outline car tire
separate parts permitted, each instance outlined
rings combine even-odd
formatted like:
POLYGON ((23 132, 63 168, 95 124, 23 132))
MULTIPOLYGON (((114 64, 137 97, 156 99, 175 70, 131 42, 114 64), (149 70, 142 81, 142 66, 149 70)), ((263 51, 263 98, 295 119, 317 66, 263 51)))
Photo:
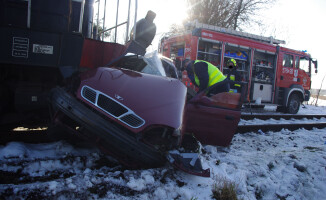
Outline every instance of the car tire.
POLYGON ((292 114, 296 114, 299 110, 301 102, 299 96, 296 94, 291 94, 289 98, 288 103, 286 108, 286 112, 292 114))

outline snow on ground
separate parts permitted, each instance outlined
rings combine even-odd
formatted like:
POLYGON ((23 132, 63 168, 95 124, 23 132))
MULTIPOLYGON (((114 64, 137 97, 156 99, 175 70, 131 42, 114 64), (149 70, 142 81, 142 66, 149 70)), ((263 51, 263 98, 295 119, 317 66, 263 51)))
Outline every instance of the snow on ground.
POLYGON ((210 149, 211 154, 208 162, 210 166, 214 166, 214 159, 219 160, 220 164, 214 167, 215 173, 225 176, 238 184, 238 195, 244 199, 277 199, 281 197, 286 197, 283 199, 326 199, 326 162, 325 145, 326 137, 325 130, 318 130, 308 131, 304 130, 290 131, 285 130, 275 133, 266 133, 262 135, 258 135, 254 133, 249 133, 242 135, 236 135, 233 140, 232 145, 224 151, 219 151, 213 147, 205 147, 210 149))
MULTIPOLYGON (((214 185, 222 180, 227 180, 235 183, 238 199, 285 199, 289 200, 310 199, 326 199, 326 129, 302 130, 293 131, 283 130, 279 132, 254 133, 238 134, 234 136, 232 143, 229 147, 224 148, 212 146, 203 146, 202 160, 204 168, 211 168, 211 178, 193 176, 177 170, 167 164, 161 168, 142 170, 131 170, 125 169, 103 155, 95 148, 84 148, 74 147, 62 141, 45 144, 27 144, 19 142, 12 142, 0 147, 0 199, 42 199, 46 198, 57 199, 152 199, 212 199, 212 189, 214 185)), ((321 114, 326 112, 325 107, 306 106, 305 110, 300 108, 300 113, 321 114)))

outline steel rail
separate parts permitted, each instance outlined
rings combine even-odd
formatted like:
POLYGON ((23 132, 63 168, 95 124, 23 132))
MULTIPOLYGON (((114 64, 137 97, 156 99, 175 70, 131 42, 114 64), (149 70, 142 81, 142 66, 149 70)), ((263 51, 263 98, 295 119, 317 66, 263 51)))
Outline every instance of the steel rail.
POLYGON ((274 114, 268 115, 259 115, 242 114, 241 117, 241 119, 246 120, 261 119, 259 120, 276 119, 276 120, 283 119, 287 119, 285 120, 294 119, 305 119, 303 118, 311 119, 315 118, 319 119, 324 117, 325 119, 326 117, 326 115, 316 115, 312 114, 304 115, 296 115, 280 114, 272 115, 274 114))
POLYGON ((47 136, 46 130, 32 130, 16 131, 10 130, 12 131, 1 131, 0 136, 0 145, 3 145, 9 142, 15 141, 15 142, 34 143, 46 143, 53 142, 55 141, 47 136))
MULTIPOLYGON (((281 131, 283 129, 287 129, 293 131, 302 128, 309 130, 315 128, 319 129, 326 128, 326 122, 314 122, 312 123, 298 123, 284 124, 280 123, 276 124, 267 124, 245 125, 239 125, 237 129, 236 134, 241 134, 251 132, 257 133, 260 129, 262 132, 274 131, 273 132, 277 131, 281 131)), ((0 144, 2 145, 12 141, 16 141, 28 143, 42 143, 53 142, 53 139, 49 138, 47 134, 46 135, 46 130, 36 130, 16 131, 0 130, 0 144)), ((288 119, 292 119, 290 118, 297 119, 307 118, 309 119, 326 117, 326 115, 242 115, 241 118, 246 120, 259 119, 265 120, 266 119, 281 119, 279 118, 288 119)))
POLYGON ((287 129, 292 131, 295 130, 302 128, 309 130, 311 130, 314 128, 321 129, 326 128, 326 122, 316 122, 312 123, 306 123, 278 124, 267 124, 247 125, 239 125, 237 129, 236 133, 258 132, 259 132, 259 130, 263 132, 274 131, 272 132, 280 131, 283 129, 287 129))
MULTIPOLYGON (((318 123, 319 122, 315 123, 304 123, 298 124, 300 123, 294 124, 268 124, 246 125, 239 125, 237 129, 236 134, 241 134, 245 133, 252 132, 256 133, 261 131, 265 133, 269 131, 274 131, 272 132, 280 131, 283 129, 287 129, 293 131, 298 129, 303 128, 307 130, 311 130, 314 128, 321 129, 326 128, 326 122, 322 122, 318 123)), ((10 131, 2 132, 0 135, 0 144, 2 145, 12 141, 15 141, 29 143, 44 143, 53 142, 54 140, 48 137, 47 133, 46 135, 46 130, 29 130, 25 131, 10 131)))

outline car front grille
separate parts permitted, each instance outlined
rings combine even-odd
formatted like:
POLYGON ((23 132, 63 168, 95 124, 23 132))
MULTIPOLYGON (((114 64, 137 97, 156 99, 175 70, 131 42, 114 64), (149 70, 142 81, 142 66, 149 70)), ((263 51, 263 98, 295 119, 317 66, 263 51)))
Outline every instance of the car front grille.
POLYGON ((106 112, 111 113, 114 117, 118 117, 128 112, 128 109, 124 108, 123 106, 111 99, 101 94, 99 94, 97 104, 100 108, 104 109, 106 112))
POLYGON ((133 114, 129 114, 127 115, 126 115, 122 117, 121 116, 121 121, 125 122, 126 124, 130 124, 130 126, 138 127, 139 126, 144 122, 138 117, 133 114))
POLYGON ((133 128, 138 128, 145 124, 145 121, 134 113, 134 112, 127 107, 122 104, 109 96, 106 95, 88 86, 83 86, 82 90, 81 91, 81 96, 86 100, 103 111, 122 122, 127 125, 133 128))
POLYGON ((84 87, 82 91, 82 96, 86 99, 90 101, 91 103, 95 104, 96 98, 96 92, 93 90, 89 88, 85 87, 84 87))

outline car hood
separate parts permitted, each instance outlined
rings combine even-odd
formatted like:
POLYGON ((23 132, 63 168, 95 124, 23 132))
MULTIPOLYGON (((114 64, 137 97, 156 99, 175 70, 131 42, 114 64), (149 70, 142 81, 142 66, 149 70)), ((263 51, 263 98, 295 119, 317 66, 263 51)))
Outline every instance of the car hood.
POLYGON ((181 128, 186 100, 186 88, 182 82, 176 79, 165 77, 141 73, 133 71, 116 68, 99 68, 86 73, 81 76, 81 84, 77 92, 77 97, 89 104, 93 107, 134 132, 138 132, 153 125, 160 125, 175 128, 181 128), (145 121, 140 127, 133 127, 127 126, 116 118, 104 112, 94 104, 88 101, 86 101, 82 94, 83 87, 88 87, 93 89, 100 93, 105 95, 120 104, 129 109, 142 119, 145 121))

